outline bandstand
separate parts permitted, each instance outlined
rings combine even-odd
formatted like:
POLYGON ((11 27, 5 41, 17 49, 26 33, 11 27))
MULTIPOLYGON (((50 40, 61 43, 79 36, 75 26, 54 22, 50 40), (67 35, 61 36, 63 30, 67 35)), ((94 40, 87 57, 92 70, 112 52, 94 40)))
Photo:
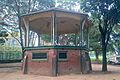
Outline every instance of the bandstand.
POLYGON ((50 9, 25 15, 21 16, 21 25, 24 32, 24 49, 25 51, 23 63, 23 71, 24 73, 33 74, 45 75, 52 76, 56 76, 61 74, 78 73, 85 72, 89 71, 88 65, 84 65, 87 63, 87 59, 85 59, 85 53, 88 53, 89 51, 89 33, 90 23, 88 19, 88 15, 82 13, 65 10, 56 8, 51 8, 53 9, 50 9), (37 41, 31 39, 33 39, 32 34, 31 36, 32 31, 37 37, 36 36, 37 41), (32 40, 33 41, 34 41, 34 46, 33 44, 32 40), (45 39, 46 37, 47 41, 45 39))

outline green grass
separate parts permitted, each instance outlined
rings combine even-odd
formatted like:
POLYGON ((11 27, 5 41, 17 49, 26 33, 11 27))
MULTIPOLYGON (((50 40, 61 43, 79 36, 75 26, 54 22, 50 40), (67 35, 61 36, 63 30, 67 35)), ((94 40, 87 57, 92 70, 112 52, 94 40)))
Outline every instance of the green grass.
MULTIPOLYGON (((96 59, 94 51, 91 51, 89 55, 90 55, 91 62, 96 62, 96 59)), ((102 55, 99 55, 99 58, 98 63, 102 63, 102 55)))
MULTIPOLYGON (((102 56, 99 56, 99 58, 98 63, 102 63, 102 56)), ((91 60, 91 62, 96 62, 96 58, 90 58, 91 60)))

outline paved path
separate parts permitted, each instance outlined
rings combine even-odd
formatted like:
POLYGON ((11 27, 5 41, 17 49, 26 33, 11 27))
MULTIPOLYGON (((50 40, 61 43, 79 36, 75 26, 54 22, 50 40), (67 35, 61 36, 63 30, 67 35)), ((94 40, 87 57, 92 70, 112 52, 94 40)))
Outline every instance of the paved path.
POLYGON ((0 66, 0 68, 13 67, 19 67, 23 64, 21 63, 1 63, 0 66))

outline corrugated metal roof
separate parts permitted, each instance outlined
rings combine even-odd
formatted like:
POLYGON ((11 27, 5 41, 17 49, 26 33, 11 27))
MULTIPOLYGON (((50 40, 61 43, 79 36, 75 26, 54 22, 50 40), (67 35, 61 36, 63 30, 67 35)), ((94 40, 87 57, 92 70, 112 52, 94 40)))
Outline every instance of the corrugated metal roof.
POLYGON ((39 11, 30 13, 28 14, 23 14, 21 17, 34 15, 37 14, 47 12, 54 11, 63 12, 75 14, 83 15, 88 16, 88 14, 77 12, 68 10, 57 8, 49 8, 51 9, 43 10, 39 11))

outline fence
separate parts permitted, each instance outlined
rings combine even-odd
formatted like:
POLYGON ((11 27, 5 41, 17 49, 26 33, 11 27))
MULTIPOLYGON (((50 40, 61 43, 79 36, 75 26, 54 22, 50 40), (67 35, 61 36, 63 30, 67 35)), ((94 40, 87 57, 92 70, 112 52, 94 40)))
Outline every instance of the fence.
POLYGON ((8 51, 10 52, 6 51, 0 51, 0 63, 9 63, 20 62, 22 58, 22 53, 19 51, 8 51))

